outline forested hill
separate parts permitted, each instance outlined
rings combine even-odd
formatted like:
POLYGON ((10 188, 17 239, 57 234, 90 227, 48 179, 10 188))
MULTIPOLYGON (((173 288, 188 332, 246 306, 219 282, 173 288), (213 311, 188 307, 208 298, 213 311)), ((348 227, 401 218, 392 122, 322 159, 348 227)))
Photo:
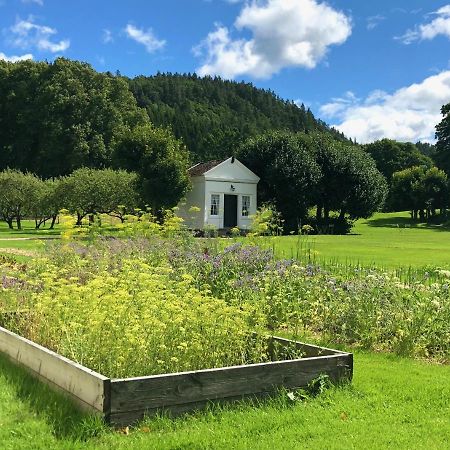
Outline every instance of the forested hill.
POLYGON ((311 111, 302 105, 298 107, 294 102, 282 100, 274 92, 257 88, 248 83, 228 81, 217 78, 206 77, 202 78, 195 75, 167 74, 159 74, 149 77, 141 76, 127 80, 139 106, 146 108, 151 121, 158 126, 170 127, 176 136, 183 139, 191 153, 194 161, 220 158, 232 154, 240 142, 249 137, 271 130, 306 131, 328 131, 340 140, 346 140, 342 134, 330 128, 322 121, 315 118, 311 111))

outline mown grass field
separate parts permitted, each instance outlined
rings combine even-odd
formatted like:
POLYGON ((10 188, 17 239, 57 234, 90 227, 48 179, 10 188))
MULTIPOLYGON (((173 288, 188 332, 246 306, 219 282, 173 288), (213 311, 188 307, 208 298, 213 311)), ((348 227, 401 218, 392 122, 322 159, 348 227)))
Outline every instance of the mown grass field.
POLYGON ((450 266, 450 229, 442 227, 423 224, 413 225, 410 220, 408 212, 401 213, 378 213, 371 218, 358 220, 352 230, 352 234, 344 236, 321 235, 313 236, 287 236, 276 238, 273 245, 278 256, 290 258, 296 257, 298 253, 318 262, 338 262, 344 264, 360 264, 364 266, 374 265, 387 268, 432 266, 445 268, 450 266))
POLYGON ((57 449, 61 448, 106 449, 198 449, 202 448, 245 449, 301 448, 316 449, 388 449, 445 449, 450 441, 450 368, 382 354, 355 353, 355 377, 352 386, 333 388, 315 398, 290 403, 284 396, 256 407, 244 404, 199 414, 176 420, 162 419, 147 420, 128 434, 103 428, 97 421, 84 419, 66 402, 43 385, 33 380, 24 372, 0 358, 0 449, 57 449))

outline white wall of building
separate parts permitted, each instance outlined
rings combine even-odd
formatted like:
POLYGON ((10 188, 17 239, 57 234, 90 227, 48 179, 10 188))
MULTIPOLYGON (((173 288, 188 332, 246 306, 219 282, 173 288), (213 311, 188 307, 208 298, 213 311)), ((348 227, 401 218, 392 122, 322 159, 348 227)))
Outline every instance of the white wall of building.
POLYGON ((257 189, 257 185, 243 182, 229 181, 217 181, 207 180, 205 186, 205 224, 211 225, 219 229, 224 228, 224 210, 225 194, 237 196, 237 226, 241 229, 249 229, 251 224, 251 216, 256 213, 257 189), (218 216, 213 216, 210 214, 211 210, 211 194, 219 194, 220 196, 218 216), (249 215, 246 217, 242 215, 242 196, 245 195, 250 196, 250 202, 249 215), (231 184, 234 187, 234 191, 231 190, 231 184))
POLYGON ((204 218, 206 213, 205 208, 205 181, 203 177, 196 177, 191 179, 192 185, 192 189, 186 194, 186 198, 179 203, 178 208, 177 215, 183 219, 186 226, 193 229, 202 229, 204 226, 204 218), (199 211, 191 211, 193 207, 201 209, 199 211))
POLYGON ((237 198, 237 227, 241 229, 249 229, 252 221, 251 216, 256 213, 257 205, 257 185, 259 178, 235 158, 230 158, 206 172, 202 175, 191 178, 192 184, 192 190, 187 193, 185 200, 178 205, 179 210, 177 214, 184 219, 186 226, 193 229, 202 229, 206 226, 211 226, 218 229, 224 228, 224 209, 225 195, 235 195, 237 198), (211 215, 211 196, 215 194, 219 196, 219 206, 217 215, 211 215), (243 213, 243 204, 242 199, 244 195, 250 197, 250 205, 247 217, 243 213), (194 206, 200 208, 199 212, 188 211, 194 206))

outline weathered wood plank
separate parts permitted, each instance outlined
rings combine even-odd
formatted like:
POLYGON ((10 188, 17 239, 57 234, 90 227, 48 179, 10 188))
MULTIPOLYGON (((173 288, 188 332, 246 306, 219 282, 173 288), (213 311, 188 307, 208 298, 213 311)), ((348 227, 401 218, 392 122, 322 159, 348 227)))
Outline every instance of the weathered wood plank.
POLYGON ((320 374, 328 374, 331 380, 336 382, 345 377, 351 379, 352 367, 352 355, 343 353, 333 355, 302 359, 196 371, 117 380, 111 380, 111 419, 112 423, 121 421, 121 417, 133 416, 142 417, 146 411, 161 408, 176 412, 180 406, 189 410, 189 402, 195 409, 195 403, 218 399, 234 398, 272 391, 282 386, 288 388, 305 387, 320 374))
POLYGON ((110 379, 87 368, 55 353, 0 326, 0 350, 14 361, 26 367, 34 375, 65 392, 83 408, 104 413, 109 412, 109 389, 110 379))
POLYGON ((246 399, 264 399, 272 397, 276 394, 276 391, 272 391, 268 392, 261 392, 256 394, 246 395, 242 395, 220 399, 211 400, 207 400, 199 402, 194 402, 185 404, 175 405, 165 408, 146 409, 145 414, 142 410, 111 413, 109 423, 114 426, 119 427, 126 426, 137 422, 145 416, 150 417, 163 413, 167 413, 170 417, 175 418, 184 414, 204 409, 209 405, 213 404, 219 404, 221 405, 241 402, 246 399))
POLYGON ((348 354, 341 351, 319 346, 291 340, 279 337, 273 336, 271 339, 271 346, 275 342, 285 346, 290 346, 293 344, 295 344, 299 350, 303 353, 304 357, 314 357, 331 355, 342 354, 348 354))

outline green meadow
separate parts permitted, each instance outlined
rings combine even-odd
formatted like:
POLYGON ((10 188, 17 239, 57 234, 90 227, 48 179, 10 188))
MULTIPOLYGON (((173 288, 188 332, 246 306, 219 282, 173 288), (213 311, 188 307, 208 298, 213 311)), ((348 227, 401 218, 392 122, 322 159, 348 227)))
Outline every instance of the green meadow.
POLYGON ((444 268, 450 266, 450 229, 439 225, 415 224, 410 219, 409 213, 377 213, 372 218, 357 220, 351 234, 342 236, 325 235, 305 236, 285 236, 276 238, 272 244, 278 256, 288 258, 305 257, 317 262, 337 262, 341 264, 372 266, 387 268, 412 267, 417 268, 428 266, 444 268))
MULTIPOLYGON (((285 236, 273 238, 262 238, 258 244, 272 247, 278 257, 307 259, 319 263, 333 263, 380 267, 394 269, 401 267, 423 268, 429 266, 443 268, 450 266, 450 228, 438 225, 419 224, 412 222, 408 212, 394 213, 377 213, 371 218, 356 221, 351 234, 342 236, 338 235, 285 236)), ((0 254, 5 249, 17 249, 29 252, 41 250, 46 239, 58 238, 61 230, 57 225, 53 231, 46 228, 35 230, 33 221, 24 221, 23 230, 9 230, 4 222, 0 222, 0 254)), ((228 241, 224 240, 224 246, 228 241)))

